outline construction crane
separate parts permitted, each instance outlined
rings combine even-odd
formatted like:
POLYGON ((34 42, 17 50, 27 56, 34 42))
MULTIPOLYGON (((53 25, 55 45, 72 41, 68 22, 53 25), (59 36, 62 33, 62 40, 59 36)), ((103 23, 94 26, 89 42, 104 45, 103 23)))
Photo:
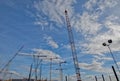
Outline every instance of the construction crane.
POLYGON ((52 81, 52 70, 51 72, 52 68, 52 63, 53 59, 58 59, 58 57, 52 57, 48 58, 50 59, 50 73, 49 71, 50 75, 50 81, 52 81))
POLYGON ((30 81, 31 80, 31 76, 33 64, 31 64, 30 68, 29 77, 27 81, 30 81))
POLYGON ((60 74, 60 80, 58 81, 63 81, 63 70, 66 70, 62 68, 62 64, 67 62, 65 61, 61 62, 59 62, 59 69, 55 69, 58 70, 59 70, 60 74))
POLYGON ((15 54, 7 63, 1 70, 0 72, 4 71, 4 70, 12 61, 18 54, 23 48, 25 46, 21 46, 21 47, 15 54))
POLYGON ((77 81, 81 81, 80 72, 80 68, 79 67, 77 55, 75 47, 74 39, 72 30, 71 26, 68 15, 67 10, 65 10, 65 14, 67 26, 68 33, 69 37, 69 41, 71 46, 72 53, 74 64, 75 69, 76 73, 77 81))
POLYGON ((1 74, 3 72, 4 73, 3 76, 3 81, 4 81, 6 74, 7 76, 6 72, 8 71, 8 66, 9 68, 10 64, 13 60, 23 48, 25 46, 21 46, 21 47, 15 54, 7 63, 6 65, 5 63, 5 65, 0 71, 1 74))

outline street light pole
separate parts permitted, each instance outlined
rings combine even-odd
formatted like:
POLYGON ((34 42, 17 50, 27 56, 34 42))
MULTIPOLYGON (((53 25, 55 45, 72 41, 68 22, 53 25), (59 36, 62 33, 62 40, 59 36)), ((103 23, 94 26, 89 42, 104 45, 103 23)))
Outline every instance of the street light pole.
POLYGON ((117 74, 114 68, 114 66, 112 66, 113 71, 115 75, 117 81, 119 81, 117 74))
POLYGON ((115 58, 111 50, 110 45, 112 42, 111 38, 109 41, 108 39, 108 43, 110 44, 103 43, 103 46, 107 46, 109 50, 114 62, 120 74, 120 71, 116 60, 115 59, 115 58))
POLYGON ((110 52, 115 64, 116 64, 116 66, 120 74, 120 72, 119 67, 116 60, 115 59, 115 58, 109 46, 107 46, 110 51, 110 52))

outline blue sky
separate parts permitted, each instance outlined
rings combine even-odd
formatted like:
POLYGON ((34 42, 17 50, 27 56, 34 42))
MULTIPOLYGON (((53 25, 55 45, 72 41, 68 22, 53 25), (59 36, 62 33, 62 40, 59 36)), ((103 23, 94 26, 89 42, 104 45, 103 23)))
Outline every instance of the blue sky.
MULTIPOLYGON (((28 77, 30 65, 33 63, 33 59, 32 54, 38 54, 45 55, 48 57, 59 57, 59 59, 53 60, 52 77, 52 78, 57 79, 59 79, 59 71, 54 70, 59 68, 58 63, 61 61, 66 61, 68 62, 62 65, 62 67, 66 69, 63 71, 64 75, 69 75, 69 79, 73 81, 76 77, 75 76, 75 72, 69 41, 65 18, 65 12, 64 14, 65 8, 68 12, 68 13, 70 20, 71 26, 73 30, 73 32, 79 64, 82 81, 83 80, 93 81, 95 75, 101 78, 98 79, 102 80, 100 75, 104 74, 106 79, 108 79, 109 74, 110 75, 114 78, 113 73, 111 67, 113 65, 115 66, 108 49, 107 47, 103 47, 102 45, 103 41, 107 43, 107 40, 111 39, 114 41, 113 42, 110 46, 117 62, 119 66, 120 65, 119 54, 120 46, 119 48, 120 40, 120 19, 119 21, 120 15, 119 7, 120 1, 118 0, 0 0, 0 68, 3 68, 6 63, 12 58, 19 48, 24 45, 24 47, 21 51, 19 55, 17 55, 15 59, 10 63, 8 71, 14 73, 13 77, 21 78, 26 77, 28 77), (91 78, 88 80, 89 76, 91 78)), ((49 58, 39 58, 44 60, 42 61, 43 65, 43 69, 44 68, 42 77, 44 78, 48 78, 49 80, 49 65, 50 63, 49 58)), ((7 77, 11 76, 8 73, 7 77)), ((33 67, 33 71, 34 69, 36 67, 33 67)), ((117 71, 118 71, 116 67, 115 67, 117 71)), ((39 68, 38 71, 39 73, 39 68)))

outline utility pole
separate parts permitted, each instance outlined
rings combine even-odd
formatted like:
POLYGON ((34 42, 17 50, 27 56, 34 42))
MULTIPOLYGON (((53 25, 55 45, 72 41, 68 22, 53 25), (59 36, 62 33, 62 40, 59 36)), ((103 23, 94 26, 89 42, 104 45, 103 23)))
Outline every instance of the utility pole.
POLYGON ((76 73, 77 81, 81 81, 80 73, 79 62, 78 64, 78 59, 75 47, 74 39, 72 29, 68 15, 67 10, 65 10, 65 14, 66 18, 67 28, 69 37, 69 41, 71 46, 72 53, 74 65, 76 73))

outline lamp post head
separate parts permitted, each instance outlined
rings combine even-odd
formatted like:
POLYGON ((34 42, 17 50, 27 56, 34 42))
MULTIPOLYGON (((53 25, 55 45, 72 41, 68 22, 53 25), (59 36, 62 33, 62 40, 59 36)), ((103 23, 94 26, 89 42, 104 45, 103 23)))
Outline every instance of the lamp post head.
POLYGON ((109 38, 108 43, 112 43, 112 40, 110 39, 109 38))
POLYGON ((67 13, 67 10, 65 10, 65 13, 67 13))
POLYGON ((105 46, 108 44, 104 43, 101 45, 105 46))

